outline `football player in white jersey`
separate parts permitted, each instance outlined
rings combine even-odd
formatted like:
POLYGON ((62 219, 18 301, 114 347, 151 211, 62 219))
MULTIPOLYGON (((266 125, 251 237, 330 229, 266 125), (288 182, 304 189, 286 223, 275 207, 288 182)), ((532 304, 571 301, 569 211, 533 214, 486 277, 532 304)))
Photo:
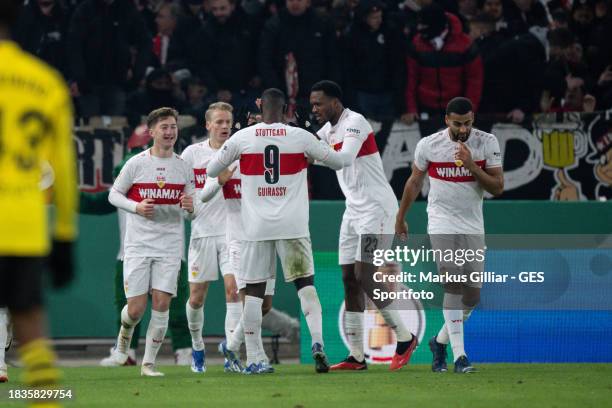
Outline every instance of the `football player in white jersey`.
MULTIPOLYGON (((363 116, 343 106, 341 89, 335 82, 325 80, 317 83, 311 88, 310 101, 315 118, 323 125, 316 135, 340 152, 343 158, 343 168, 336 172, 339 184, 346 198, 346 209, 343 215, 339 239, 339 260, 345 292, 345 329, 350 347, 350 354, 345 360, 331 367, 332 370, 367 370, 363 344, 363 314, 365 307, 364 293, 372 300, 389 326, 396 333, 397 345, 389 369, 396 370, 407 364, 419 340, 406 328, 395 305, 390 301, 379 301, 374 295, 376 289, 386 291, 385 285, 376 283, 373 278, 377 268, 373 263, 372 256, 375 249, 390 246, 394 233, 394 224, 398 206, 396 197, 385 176, 372 127, 363 116)), ((387 265, 392 270, 397 270, 399 265, 387 265)))
MULTIPOLYGON (((430 184, 427 207, 428 219, 428 232, 433 248, 463 250, 467 249, 484 251, 484 226, 482 210, 483 195, 485 191, 495 196, 500 195, 504 186, 501 154, 498 142, 495 136, 473 128, 474 116, 471 101, 463 97, 457 97, 448 102, 445 119, 447 129, 421 139, 417 145, 411 174, 405 186, 396 221, 395 232, 404 238, 408 232, 408 226, 405 220, 406 213, 421 190, 425 175, 429 174, 430 184)), ((447 372, 446 355, 446 345, 450 342, 454 358, 454 372, 467 373, 475 371, 467 358, 464 348, 463 325, 479 301, 482 283, 468 279, 465 283, 447 282, 444 286, 443 313, 445 323, 438 334, 428 341, 433 354, 432 371, 437 372, 447 372)), ((436 259, 440 274, 462 274, 467 277, 472 272, 484 272, 484 256, 477 262, 467 262, 461 265, 436 259)))
POLYGON ((0 309, 0 383, 7 382, 8 380, 7 366, 5 360, 5 353, 9 348, 12 341, 12 333, 10 319, 10 314, 8 308, 4 307, 0 309))
POLYGON ((244 231, 239 277, 246 284, 243 317, 245 340, 247 351, 247 365, 244 374, 259 374, 262 368, 258 362, 258 343, 261 332, 262 308, 268 280, 275 276, 276 255, 279 254, 286 282, 295 282, 300 302, 312 339, 312 352, 317 372, 328 372, 329 364, 323 349, 322 320, 322 310, 314 284, 314 267, 308 226, 309 208, 306 174, 309 158, 321 161, 334 168, 341 167, 341 158, 327 144, 321 143, 311 134, 303 130, 283 124, 283 113, 285 106, 285 95, 279 89, 268 89, 262 93, 263 122, 241 130, 231 137, 208 165, 208 174, 213 178, 239 158, 240 162, 242 203, 241 214, 244 231))
MULTIPOLYGON (((224 197, 227 217, 226 226, 226 239, 229 258, 230 272, 224 277, 231 276, 237 277, 240 266, 240 256, 242 252, 243 228, 241 217, 241 180, 238 160, 217 178, 207 177, 205 186, 197 195, 197 201, 208 202, 218 195, 224 197)), ((275 278, 267 281, 265 297, 262 306, 262 328, 283 335, 291 340, 299 334, 299 322, 285 313, 272 307, 272 299, 275 287, 275 278)), ((226 339, 219 347, 220 352, 224 349, 233 350, 239 350, 241 345, 244 341, 242 318, 235 327, 228 331, 226 326, 226 339)), ((257 360, 262 367, 261 371, 265 373, 274 373, 274 368, 270 365, 260 336, 259 343, 259 356, 257 360)), ((224 366, 225 372, 238 372, 243 369, 237 352, 231 360, 226 359, 224 366)), ((222 111, 231 112, 231 105, 223 103, 213 103, 209 109, 213 112, 211 120, 215 123, 218 119, 218 112, 222 111)), ((244 301, 244 282, 236 278, 236 284, 240 290, 241 301, 244 301)))
POLYGON ((171 298, 176 294, 178 275, 184 247, 184 217, 193 212, 194 179, 192 168, 173 151, 178 133, 177 121, 178 112, 170 108, 158 108, 147 116, 147 125, 154 141, 153 146, 128 160, 115 181, 109 195, 110 203, 128 212, 124 242, 124 286, 127 302, 121 314, 121 326, 117 340, 115 356, 125 361, 128 357, 127 352, 135 326, 143 316, 147 305, 149 290, 152 295, 151 317, 147 331, 145 352, 142 363, 141 376, 164 376, 154 366, 156 357, 167 330, 171 298))
MULTIPOLYGON (((191 224, 191 236, 189 248, 188 263, 190 294, 186 307, 187 319, 192 338, 192 371, 201 373, 206 371, 204 343, 202 337, 202 332, 204 321, 204 305, 210 282, 218 279, 219 269, 223 277, 226 302, 225 334, 228 339, 241 318, 242 306, 238 294, 234 272, 230 268, 229 252, 227 247, 226 230, 227 208, 222 195, 212 195, 208 201, 194 200, 194 218, 191 224)), ((200 194, 206 185, 209 191, 216 186, 223 185, 231 178, 233 172, 229 170, 222 172, 216 180, 210 180, 206 174, 206 167, 214 155, 223 145, 230 135, 233 121, 232 106, 222 101, 210 105, 205 115, 208 139, 187 147, 182 154, 182 158, 193 168, 196 184, 196 191, 200 194)), ((226 361, 226 369, 231 368, 226 361)))

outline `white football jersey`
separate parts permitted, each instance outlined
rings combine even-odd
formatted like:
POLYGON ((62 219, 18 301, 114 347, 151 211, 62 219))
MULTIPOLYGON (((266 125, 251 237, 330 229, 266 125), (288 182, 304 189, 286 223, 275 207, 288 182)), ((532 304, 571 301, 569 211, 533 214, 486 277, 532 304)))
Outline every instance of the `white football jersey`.
MULTIPOLYGON (((427 209, 428 217, 428 233, 433 234, 484 234, 484 225, 482 209, 482 203, 484 190, 466 168, 455 163, 455 154, 458 148, 458 143, 451 140, 448 128, 444 130, 421 139, 418 143, 415 150, 415 164, 418 169, 429 174, 430 186, 427 209)), ((465 144, 470 149, 473 160, 480 168, 502 167, 502 160, 499 145, 495 136, 477 129, 473 128, 470 135, 465 144)))
POLYGON ((307 184, 307 156, 317 160, 325 160, 334 153, 329 147, 321 143, 311 134, 305 130, 280 123, 267 124, 261 123, 240 130, 227 141, 213 160, 217 165, 228 166, 239 158, 240 163, 242 204, 241 215, 244 231, 244 239, 248 241, 258 241, 309 237, 309 202, 307 184))
POLYGON ((153 218, 149 219, 134 213, 126 213, 126 229, 123 248, 125 257, 182 257, 184 252, 184 210, 180 208, 180 194, 194 195, 194 181, 193 172, 190 166, 176 154, 168 158, 161 158, 151 155, 150 148, 127 161, 114 183, 112 188, 134 202, 140 202, 147 198, 154 199, 155 210, 153 218))
MULTIPOLYGON (((226 209, 223 197, 218 193, 214 197, 204 204, 199 200, 194 200, 194 208, 195 218, 191 224, 191 238, 199 238, 203 237, 225 235, 226 233, 226 209)), ((211 147, 208 139, 198 143, 188 146, 183 152, 181 156, 193 169, 195 180, 195 185, 197 191, 203 189, 207 178, 206 172, 206 168, 210 160, 218 150, 211 147)))
POLYGON ((239 163, 238 160, 228 168, 236 168, 231 179, 226 182, 222 187, 222 194, 225 201, 227 216, 227 222, 226 226, 227 230, 227 236, 228 242, 235 240, 244 240, 244 234, 241 216, 241 179, 239 163))
POLYGON ((397 212, 398 208, 397 199, 384 173, 381 157, 378 150, 373 129, 367 120, 360 114, 352 111, 347 108, 343 112, 338 121, 333 127, 328 121, 317 133, 320 138, 332 146, 336 151, 341 150, 344 139, 352 136, 363 143, 353 164, 336 171, 339 184, 346 199, 346 216, 350 218, 359 218, 365 213, 379 212, 383 209, 390 213, 397 212))

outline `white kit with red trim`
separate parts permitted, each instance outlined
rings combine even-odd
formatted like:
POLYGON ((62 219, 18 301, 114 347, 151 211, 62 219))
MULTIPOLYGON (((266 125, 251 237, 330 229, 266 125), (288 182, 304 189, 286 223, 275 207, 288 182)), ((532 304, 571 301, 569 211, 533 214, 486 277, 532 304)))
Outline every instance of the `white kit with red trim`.
POLYGON ((309 203, 307 185, 307 152, 321 152, 322 147, 313 135, 299 128, 289 126, 279 123, 270 124, 260 123, 241 130, 232 136, 223 146, 217 157, 220 163, 230 166, 233 161, 239 158, 241 183, 242 209, 241 213, 244 230, 244 239, 248 241, 256 241, 286 239, 309 237, 309 203))
MULTIPOLYGON (((225 203, 221 194, 215 194, 215 196, 207 202, 203 203, 199 200, 194 200, 195 214, 196 218, 191 222, 191 238, 199 238, 213 236, 226 235, 226 219, 227 215, 225 203)), ((195 180, 195 184, 196 190, 203 189, 207 178, 206 171, 206 167, 218 149, 214 149, 210 146, 209 139, 189 146, 183 151, 181 156, 193 169, 195 180)))
POLYGON ((113 188, 134 202, 140 202, 148 198, 153 199, 155 210, 153 220, 134 213, 126 213, 126 228, 124 246, 125 257, 181 257, 184 251, 184 227, 183 216, 184 210, 179 207, 181 193, 193 195, 194 191, 194 181, 192 169, 185 161, 175 154, 168 158, 161 158, 151 155, 150 148, 127 161, 114 183, 113 188))
MULTIPOLYGON (((455 162, 455 154, 460 144, 451 140, 448 128, 420 140, 415 150, 415 164, 418 169, 429 174, 430 184, 427 209, 428 217, 428 233, 433 234, 484 234, 484 226, 482 210, 482 203, 484 191, 469 170, 455 162)), ((465 144, 471 152, 472 158, 479 167, 484 168, 501 167, 502 161, 498 141, 494 135, 473 128, 465 144)))
POLYGON ((353 164, 337 171, 338 180, 341 188, 346 198, 346 208, 345 217, 352 218, 362 217, 366 213, 382 213, 382 209, 389 213, 397 213, 397 199, 384 173, 382 162, 376 143, 374 133, 370 124, 362 115, 347 108, 342 113, 337 123, 333 126, 328 121, 317 133, 320 138, 331 145, 337 151, 341 149, 345 138, 352 137, 356 138, 363 143, 353 164))

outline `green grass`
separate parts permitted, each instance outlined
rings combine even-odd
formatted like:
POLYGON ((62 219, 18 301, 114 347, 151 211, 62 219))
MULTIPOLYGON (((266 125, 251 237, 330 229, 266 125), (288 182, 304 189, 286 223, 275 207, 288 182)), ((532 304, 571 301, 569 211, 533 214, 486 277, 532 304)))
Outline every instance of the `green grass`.
MULTIPOLYGON (((275 374, 252 376, 223 373, 221 366, 213 366, 203 375, 192 374, 187 367, 167 366, 160 369, 167 374, 165 378, 141 378, 137 367, 117 368, 84 367, 64 369, 65 379, 62 387, 72 389, 74 398, 67 406, 78 407, 256 407, 352 407, 445 407, 494 407, 611 407, 612 387, 612 364, 480 364, 478 373, 471 375, 457 375, 451 372, 440 374, 431 373, 428 366, 418 365, 407 367, 398 372, 389 372, 386 366, 371 366, 367 372, 350 372, 315 374, 312 365, 280 365, 275 374)), ((12 382, 0 385, 0 405, 4 407, 23 406, 15 403, 7 403, 7 389, 21 388, 17 380, 20 370, 14 368, 10 373, 12 382)))

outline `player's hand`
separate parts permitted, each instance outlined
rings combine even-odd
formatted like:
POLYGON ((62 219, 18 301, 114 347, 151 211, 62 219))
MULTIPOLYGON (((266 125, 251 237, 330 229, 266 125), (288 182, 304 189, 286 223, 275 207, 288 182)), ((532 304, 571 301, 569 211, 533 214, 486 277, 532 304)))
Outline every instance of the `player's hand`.
POLYGON ((396 220, 395 229, 395 233, 399 238, 399 239, 404 241, 407 239, 408 231, 408 226, 407 222, 403 219, 397 218, 396 220))
POLYGON ((414 113, 405 113, 401 115, 400 120, 407 125, 412 125, 416 119, 416 114, 414 113))
POLYGON ((218 179, 220 185, 222 186, 226 184, 232 177, 237 167, 236 165, 234 168, 228 168, 224 170, 219 174, 218 179))
POLYGON ((56 288, 61 288, 66 286, 73 280, 74 276, 73 247, 73 241, 64 241, 54 240, 52 243, 52 249, 48 259, 48 265, 51 275, 52 284, 56 288))
POLYGON ((472 158, 471 152, 469 148, 462 142, 458 140, 458 147, 455 153, 455 161, 461 161, 463 166, 469 170, 471 170, 475 164, 472 158))
POLYGON ((190 195, 181 194, 180 198, 179 196, 180 204, 181 208, 190 213, 193 213, 194 210, 193 197, 190 195))
POLYGON ((140 215, 146 218, 151 219, 153 218, 154 214, 154 199, 153 199, 148 198, 138 203, 136 207, 136 212, 140 215))

